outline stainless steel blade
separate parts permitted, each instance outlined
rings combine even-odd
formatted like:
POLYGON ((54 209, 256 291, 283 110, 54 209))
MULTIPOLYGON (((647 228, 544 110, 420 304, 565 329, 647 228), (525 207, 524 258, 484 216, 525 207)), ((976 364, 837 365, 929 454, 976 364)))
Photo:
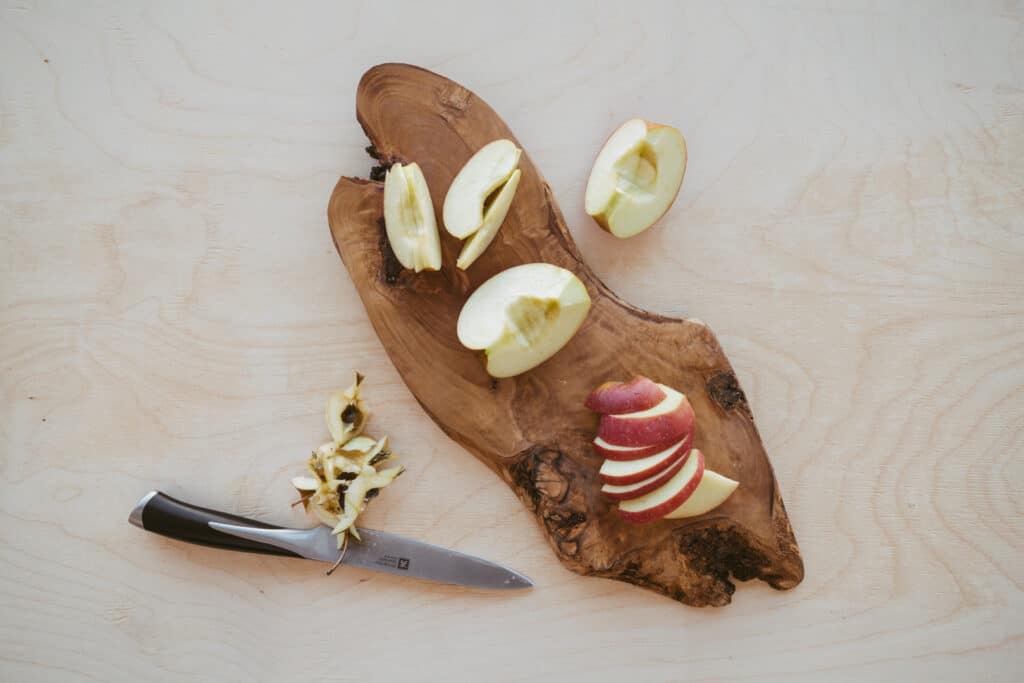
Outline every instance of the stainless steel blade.
MULTIPOLYGON (((384 532, 360 528, 361 542, 351 539, 342 564, 362 567, 386 573, 484 589, 516 589, 533 587, 533 583, 529 578, 507 567, 451 549, 384 532)), ((264 529, 210 522, 208 526, 220 532, 270 544, 292 551, 305 558, 334 563, 338 557, 336 539, 325 525, 306 530, 286 529, 264 529)))

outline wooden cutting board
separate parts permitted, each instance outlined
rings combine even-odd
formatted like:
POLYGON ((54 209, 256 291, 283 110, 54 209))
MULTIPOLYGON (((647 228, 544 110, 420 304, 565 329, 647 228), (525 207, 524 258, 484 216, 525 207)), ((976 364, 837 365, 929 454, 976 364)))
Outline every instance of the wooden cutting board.
POLYGON ((581 259, 550 189, 525 150, 520 163, 522 179, 507 219, 491 246, 467 273, 454 268, 460 242, 442 231, 443 271, 415 274, 400 267, 387 244, 382 216, 383 172, 392 162, 419 163, 426 177, 438 216, 449 185, 461 166, 483 145, 498 138, 516 139, 500 117, 475 93, 441 76, 410 65, 386 64, 372 68, 362 77, 357 90, 357 116, 371 142, 368 152, 378 160, 369 180, 341 177, 329 201, 328 216, 333 239, 386 351, 419 403, 447 434, 492 468, 534 513, 560 561, 575 573, 628 581, 694 606, 728 604, 735 588, 730 579, 761 579, 778 589, 792 588, 803 579, 803 563, 775 478, 743 392, 713 332, 701 321, 672 319, 635 308, 613 294, 581 259), (639 373, 686 393, 697 415, 695 445, 705 453, 708 467, 741 482, 726 504, 701 517, 636 525, 621 521, 613 504, 600 495, 600 458, 591 451, 598 418, 582 406, 585 396, 601 382, 627 379, 639 373), (458 344, 455 321, 470 291, 508 266, 545 261, 572 270, 586 285, 594 303, 585 323, 568 345, 543 365, 515 378, 496 380, 486 374, 482 357, 458 344))

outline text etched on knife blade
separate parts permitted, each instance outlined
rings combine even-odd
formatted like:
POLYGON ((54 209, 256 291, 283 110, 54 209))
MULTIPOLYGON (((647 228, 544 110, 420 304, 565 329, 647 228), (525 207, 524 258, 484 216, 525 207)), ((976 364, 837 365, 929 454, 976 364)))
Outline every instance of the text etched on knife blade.
POLYGON ((388 568, 408 571, 411 559, 387 554, 378 558, 375 562, 376 565, 388 568))

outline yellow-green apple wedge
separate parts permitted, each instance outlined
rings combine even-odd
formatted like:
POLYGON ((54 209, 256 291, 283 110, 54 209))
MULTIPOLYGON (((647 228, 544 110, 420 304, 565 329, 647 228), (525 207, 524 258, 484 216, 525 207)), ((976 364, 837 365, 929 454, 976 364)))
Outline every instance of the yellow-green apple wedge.
POLYGON ((679 191, 686 170, 687 154, 685 139, 676 128, 633 118, 626 122, 611 135, 597 156, 588 181, 585 196, 585 209, 603 229, 620 238, 631 237, 649 228, 666 213, 679 191))
POLYGON ((645 523, 657 520, 683 505, 698 487, 704 472, 704 455, 697 449, 693 449, 688 455, 684 466, 668 481, 656 489, 639 497, 619 502, 618 512, 625 521, 632 523, 645 523))
POLYGON ((463 239, 480 230, 483 223, 488 198, 500 187, 509 181, 517 167, 521 152, 509 139, 498 139, 480 148, 466 163, 456 176, 449 187, 443 206, 443 222, 446 230, 455 237, 463 239))
POLYGON ((406 166, 396 163, 391 166, 386 175, 384 185, 384 216, 387 237, 397 260, 406 268, 419 272, 423 270, 440 270, 442 263, 439 236, 431 197, 424 177, 418 165, 413 163, 406 166))
POLYGON ((595 452, 605 458, 615 461, 629 461, 648 457, 660 453, 674 444, 681 443, 687 444, 691 435, 681 435, 666 442, 647 446, 635 447, 618 446, 609 443, 598 437, 593 440, 593 447, 595 452))
POLYGON ((677 508, 664 516, 668 519, 673 519, 697 516, 710 511, 725 502, 738 486, 738 482, 710 470, 706 469, 699 485, 689 498, 677 508))
POLYGON ((612 414, 629 413, 648 409, 653 407, 665 398, 665 394, 659 386, 647 377, 638 376, 627 382, 607 382, 594 389, 584 402, 585 407, 595 412, 603 414, 612 414))
POLYGON ((521 171, 516 169, 497 193, 494 198, 484 212, 483 222, 478 230, 470 236, 463 246, 456 263, 459 269, 466 270, 483 253, 493 240, 502 224, 508 212, 517 189, 521 175, 521 171))
POLYGON ((616 415, 602 415, 599 422, 598 437, 608 444, 617 446, 638 447, 661 443, 681 438, 688 435, 692 436, 695 426, 695 416, 691 405, 684 395, 664 385, 659 386, 667 396, 654 407, 646 410, 616 415))
POLYGON ((599 471, 599 475, 604 483, 615 485, 627 485, 637 483, 663 471, 669 467, 682 456, 689 452, 691 446, 689 437, 675 443, 650 456, 631 460, 619 460, 605 459, 599 471))
POLYGON ((668 468, 636 483, 624 485, 607 484, 603 485, 601 491, 608 499, 622 501, 638 498, 655 490, 667 482, 684 467, 691 451, 685 451, 674 460, 668 468))
POLYGON ((555 354, 570 340, 582 324, 590 308, 591 300, 583 283, 571 271, 546 263, 535 263, 517 266, 498 273, 477 288, 462 307, 457 324, 457 335, 461 343, 469 349, 485 351, 487 359, 487 373, 498 378, 515 376, 535 367, 555 354))

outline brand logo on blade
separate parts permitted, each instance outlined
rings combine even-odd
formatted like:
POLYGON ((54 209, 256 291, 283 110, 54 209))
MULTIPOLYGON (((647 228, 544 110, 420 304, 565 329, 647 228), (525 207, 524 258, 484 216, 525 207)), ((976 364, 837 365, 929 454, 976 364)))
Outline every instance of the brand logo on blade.
POLYGON ((408 571, 410 564, 410 559, 408 558, 400 557, 388 554, 380 557, 375 561, 376 565, 384 567, 406 571, 408 571))

